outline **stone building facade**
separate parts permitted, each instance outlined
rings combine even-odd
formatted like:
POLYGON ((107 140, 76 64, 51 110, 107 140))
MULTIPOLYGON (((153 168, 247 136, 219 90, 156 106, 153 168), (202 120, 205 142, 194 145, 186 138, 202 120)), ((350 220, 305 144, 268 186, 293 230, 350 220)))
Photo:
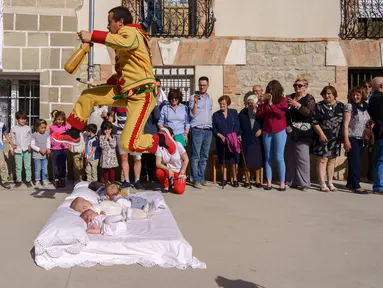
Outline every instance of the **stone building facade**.
MULTIPOLYGON (((240 110, 243 106, 243 96, 255 83, 265 87, 270 80, 277 79, 284 85, 286 94, 293 92, 292 84, 297 77, 303 75, 310 82, 308 92, 320 100, 320 92, 323 87, 329 84, 336 86, 341 101, 346 102, 349 86, 349 72, 353 69, 379 69, 383 68, 382 43, 381 39, 367 40, 343 40, 338 36, 341 24, 340 0, 295 0, 295 6, 284 0, 244 0, 242 10, 238 8, 236 1, 228 0, 212 1, 198 0, 200 4, 212 3, 216 20, 213 32, 208 38, 178 37, 162 35, 153 37, 150 44, 153 55, 153 66, 159 69, 193 68, 192 86, 187 88, 189 94, 195 89, 199 77, 205 75, 211 79, 209 91, 214 99, 214 110, 219 109, 216 100, 225 93, 232 98, 232 107, 240 110), (266 17, 270 10, 275 14, 274 6, 284 7, 284 15, 294 15, 297 4, 300 8, 300 15, 310 15, 303 26, 299 20, 292 17, 288 22, 286 17, 274 17, 272 22, 266 17), (253 16, 253 11, 257 11, 257 17, 253 16), (235 21, 225 21, 228 19, 238 19, 235 21)), ((40 83, 40 117, 50 120, 50 113, 54 108, 70 112, 74 102, 85 87, 75 81, 76 77, 86 78, 87 68, 86 60, 76 75, 70 75, 63 70, 63 65, 79 44, 75 32, 81 29, 87 29, 87 7, 90 0, 5 0, 4 22, 5 40, 3 51, 4 71, 0 76, 20 73, 38 75, 40 83)), ((113 73, 114 53, 98 44, 95 48, 95 81, 103 81, 113 73)), ((106 23, 105 11, 123 3, 133 4, 140 1, 130 0, 109 0, 96 3, 96 29, 105 29, 106 23)), ((345 157, 339 157, 335 176, 340 179, 344 178, 345 157)), ((172 75, 173 79, 177 80, 177 75, 172 75)))

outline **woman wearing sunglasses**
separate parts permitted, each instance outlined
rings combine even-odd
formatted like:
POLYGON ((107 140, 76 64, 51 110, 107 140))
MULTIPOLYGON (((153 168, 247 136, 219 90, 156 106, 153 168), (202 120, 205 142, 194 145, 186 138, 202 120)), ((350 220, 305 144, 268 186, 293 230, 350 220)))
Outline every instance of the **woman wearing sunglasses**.
POLYGON ((188 135, 190 128, 188 109, 186 106, 181 103, 182 99, 182 92, 178 89, 170 89, 168 96, 169 103, 163 106, 161 110, 160 117, 158 124, 160 129, 164 127, 169 127, 173 130, 175 137, 176 142, 180 142, 184 148, 186 147, 188 139, 188 135))
POLYGON ((300 189, 304 191, 311 186, 310 175, 310 145, 312 141, 313 133, 311 122, 311 117, 315 109, 315 100, 313 96, 307 93, 308 82, 304 77, 299 77, 293 85, 295 92, 287 97, 287 101, 290 106, 286 115, 288 127, 287 130, 288 133, 286 151, 286 168, 287 166, 286 181, 287 185, 291 187, 300 189))

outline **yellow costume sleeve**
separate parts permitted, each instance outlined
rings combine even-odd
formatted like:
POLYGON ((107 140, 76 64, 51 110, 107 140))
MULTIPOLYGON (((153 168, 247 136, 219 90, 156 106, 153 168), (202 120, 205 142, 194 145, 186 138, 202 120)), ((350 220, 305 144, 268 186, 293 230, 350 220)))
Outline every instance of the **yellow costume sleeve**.
POLYGON ((102 44, 117 50, 121 49, 124 50, 134 50, 138 48, 140 43, 139 42, 138 33, 136 29, 130 27, 124 26, 119 29, 119 31, 115 34, 108 32, 101 31, 95 30, 92 34, 92 42, 102 44))

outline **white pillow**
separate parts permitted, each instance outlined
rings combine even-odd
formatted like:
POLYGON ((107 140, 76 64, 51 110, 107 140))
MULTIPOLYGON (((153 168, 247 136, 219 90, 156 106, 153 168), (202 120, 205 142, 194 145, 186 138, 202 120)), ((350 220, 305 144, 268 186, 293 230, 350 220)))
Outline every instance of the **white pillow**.
POLYGON ((71 194, 67 196, 65 200, 73 200, 78 197, 81 197, 87 200, 93 204, 98 204, 100 198, 98 194, 92 190, 86 187, 78 187, 74 189, 74 190, 71 194))
POLYGON ((63 208, 57 211, 50 217, 34 242, 36 256, 46 253, 53 258, 58 258, 65 252, 72 254, 79 254, 89 241, 86 231, 86 223, 79 217, 79 213, 67 207, 68 208, 63 208))
POLYGON ((95 192, 88 188, 89 182, 81 182, 75 186, 73 193, 67 196, 63 203, 58 207, 56 211, 47 221, 44 227, 34 242, 36 255, 40 255, 46 253, 51 257, 56 258, 61 256, 65 252, 73 254, 78 254, 88 242, 89 240, 86 230, 86 223, 79 217, 79 213, 69 208, 70 205, 73 200, 78 197, 82 197, 90 202, 94 205, 98 204, 99 200, 99 196, 95 192))
POLYGON ((81 181, 79 182, 75 185, 74 190, 78 189, 76 188, 84 187, 88 187, 90 183, 90 182, 85 181, 81 181))

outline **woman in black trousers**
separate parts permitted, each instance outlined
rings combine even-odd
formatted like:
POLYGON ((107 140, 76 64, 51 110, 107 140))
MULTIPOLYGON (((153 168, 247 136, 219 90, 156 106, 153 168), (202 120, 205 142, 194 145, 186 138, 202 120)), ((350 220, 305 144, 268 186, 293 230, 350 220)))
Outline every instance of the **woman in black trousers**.
POLYGON ((362 87, 357 87, 351 90, 350 103, 345 106, 344 115, 344 147, 347 153, 348 161, 348 175, 346 187, 359 194, 368 194, 368 192, 362 189, 360 185, 360 172, 361 160, 364 148, 363 133, 366 123, 371 119, 367 110, 368 104, 366 103, 367 97, 366 90, 362 87))

